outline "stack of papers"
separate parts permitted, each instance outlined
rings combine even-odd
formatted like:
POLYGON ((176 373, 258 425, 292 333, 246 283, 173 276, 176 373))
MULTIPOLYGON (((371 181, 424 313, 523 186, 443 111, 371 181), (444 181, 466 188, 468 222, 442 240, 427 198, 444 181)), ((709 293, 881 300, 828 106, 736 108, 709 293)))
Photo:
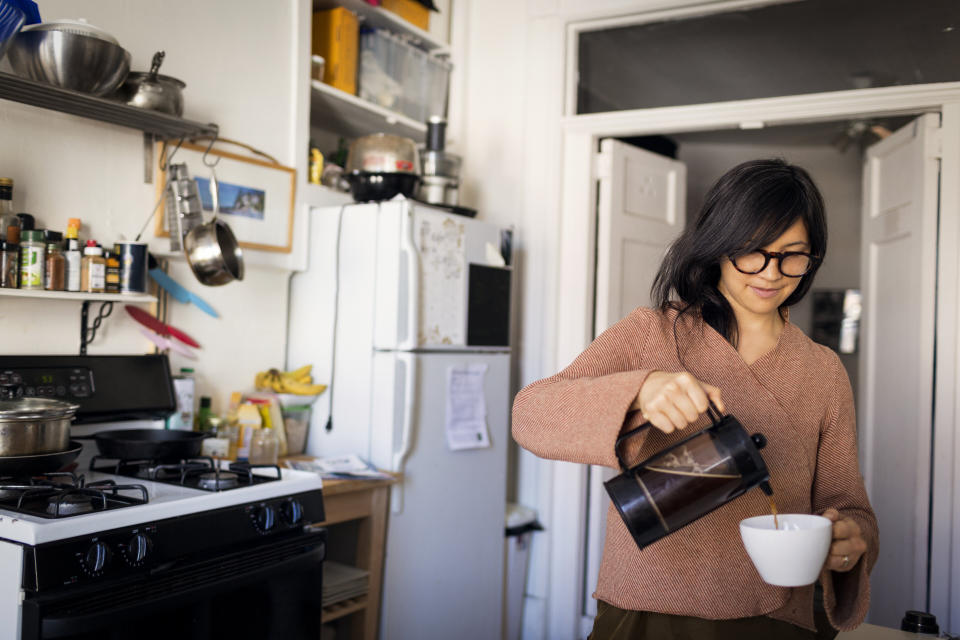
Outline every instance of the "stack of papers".
POLYGON ((325 561, 323 567, 322 607, 324 607, 348 599, 367 594, 369 586, 369 572, 358 568, 330 561, 325 561))
POLYGON ((333 479, 337 478, 356 479, 376 479, 391 478, 390 474, 381 471, 354 454, 330 458, 315 458, 311 460, 286 460, 287 466, 296 470, 311 471, 319 474, 323 477, 333 479))

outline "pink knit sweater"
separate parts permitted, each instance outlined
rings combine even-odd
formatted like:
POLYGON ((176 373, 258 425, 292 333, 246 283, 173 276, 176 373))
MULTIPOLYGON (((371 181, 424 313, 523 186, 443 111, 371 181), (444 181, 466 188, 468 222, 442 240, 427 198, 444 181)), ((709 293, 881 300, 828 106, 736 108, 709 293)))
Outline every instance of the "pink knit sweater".
MULTIPOLYGON (((513 436, 520 445, 541 457, 618 468, 613 446, 619 433, 643 422, 638 413, 626 413, 650 371, 689 371, 697 378, 720 388, 725 407, 751 433, 762 432, 769 441, 763 452, 780 513, 821 513, 831 506, 858 523, 869 550, 848 573, 822 572, 826 613, 834 627, 846 631, 860 625, 869 607, 869 575, 878 554, 878 530, 858 468, 854 403, 848 377, 835 353, 813 342, 787 321, 776 346, 749 367, 729 342, 709 326, 685 315, 677 327, 681 364, 673 327, 676 313, 639 308, 597 338, 576 360, 560 373, 527 386, 516 397, 513 409, 513 436)), ((737 527, 742 518, 770 513, 767 497, 757 488, 640 551, 613 506, 608 505, 605 545, 595 597, 621 608, 720 619, 767 615, 813 630, 813 587, 785 588, 764 584, 745 551, 737 527)), ((669 435, 651 428, 628 449, 630 463, 646 458, 710 423, 704 415, 697 424, 669 435)))

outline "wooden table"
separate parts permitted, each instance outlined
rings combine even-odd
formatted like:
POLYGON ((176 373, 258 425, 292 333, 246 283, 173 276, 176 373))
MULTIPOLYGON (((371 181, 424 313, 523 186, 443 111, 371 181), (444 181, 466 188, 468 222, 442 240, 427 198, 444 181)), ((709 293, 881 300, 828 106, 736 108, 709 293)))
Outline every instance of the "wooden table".
POLYGON ((386 528, 389 502, 390 486, 399 481, 399 476, 389 479, 367 480, 323 480, 324 507, 326 519, 321 525, 328 526, 353 521, 357 522, 358 528, 354 566, 369 571, 369 589, 366 595, 342 601, 322 609, 322 622, 326 623, 350 615, 354 616, 350 621, 351 637, 355 640, 376 640, 378 633, 386 528))

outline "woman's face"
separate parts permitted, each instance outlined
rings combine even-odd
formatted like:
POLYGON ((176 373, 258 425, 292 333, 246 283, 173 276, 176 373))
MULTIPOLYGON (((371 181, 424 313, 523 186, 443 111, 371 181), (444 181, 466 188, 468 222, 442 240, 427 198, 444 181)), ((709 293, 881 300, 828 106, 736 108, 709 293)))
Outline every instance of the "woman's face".
MULTIPOLYGON (((728 257, 721 264, 721 273, 718 288, 732 306, 736 316, 744 313, 763 316, 774 314, 799 285, 801 278, 784 276, 780 271, 780 261, 772 258, 761 272, 754 274, 746 274, 739 271, 728 257)), ((769 252, 810 252, 809 236, 803 220, 798 219, 777 240, 761 248, 769 252)))

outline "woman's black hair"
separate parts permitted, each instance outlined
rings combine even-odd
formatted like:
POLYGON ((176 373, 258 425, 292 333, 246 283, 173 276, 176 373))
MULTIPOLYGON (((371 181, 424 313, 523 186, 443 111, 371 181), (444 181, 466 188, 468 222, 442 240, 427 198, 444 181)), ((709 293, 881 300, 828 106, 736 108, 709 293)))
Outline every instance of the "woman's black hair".
MULTIPOLYGON (((821 258, 825 256, 827 244, 827 229, 822 196, 807 172, 780 159, 765 159, 745 162, 728 171, 709 190, 697 219, 670 247, 654 280, 651 295, 654 304, 662 310, 679 309, 677 320, 688 311, 694 312, 736 347, 740 336, 732 307, 718 289, 721 265, 729 256, 764 247, 777 239, 798 219, 804 222, 809 237, 810 253, 821 258)), ((801 300, 808 291, 819 266, 818 261, 812 270, 801 278, 799 285, 780 307, 780 313, 801 300)))

